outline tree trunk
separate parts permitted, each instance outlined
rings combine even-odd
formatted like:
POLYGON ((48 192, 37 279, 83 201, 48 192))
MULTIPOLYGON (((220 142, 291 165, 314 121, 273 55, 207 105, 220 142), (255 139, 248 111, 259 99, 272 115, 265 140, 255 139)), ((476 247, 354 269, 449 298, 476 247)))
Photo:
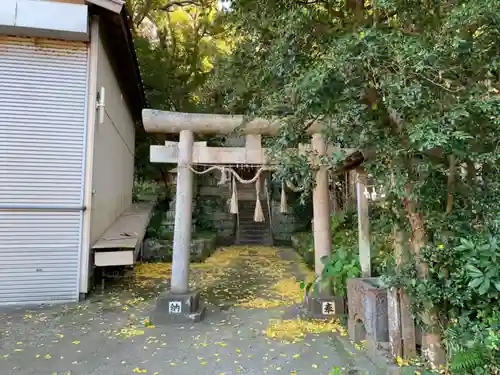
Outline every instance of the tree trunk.
MULTIPOLYGON (((402 354, 405 358, 415 358, 417 354, 416 349, 415 324, 413 316, 410 309, 409 299, 404 290, 401 288, 396 291, 396 296, 399 303, 400 330, 402 346, 401 350, 402 354)), ((405 239, 405 234, 401 229, 397 223, 393 227, 393 233, 395 256, 397 268, 400 268, 408 262, 408 251, 405 239)))
MULTIPOLYGON (((423 354, 431 366, 436 369, 445 364, 446 359, 444 350, 441 343, 441 338, 439 332, 438 318, 436 312, 429 306, 425 306, 421 316, 423 321, 428 327, 427 331, 422 333, 422 338, 423 354)), ((406 208, 412 231, 412 236, 410 244, 414 254, 419 278, 424 279, 428 277, 428 265, 421 259, 421 249, 426 245, 426 239, 425 224, 423 214, 417 211, 416 202, 408 200, 406 203, 406 208)))

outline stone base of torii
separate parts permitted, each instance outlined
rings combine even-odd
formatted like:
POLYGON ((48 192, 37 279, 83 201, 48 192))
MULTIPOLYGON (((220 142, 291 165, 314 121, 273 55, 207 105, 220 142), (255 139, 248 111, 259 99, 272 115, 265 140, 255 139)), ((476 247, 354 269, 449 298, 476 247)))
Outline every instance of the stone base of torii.
MULTIPOLYGON (((269 165, 265 150, 261 147, 261 135, 274 135, 279 131, 279 122, 273 122, 263 119, 258 119, 245 123, 242 116, 178 113, 146 109, 143 112, 143 123, 147 132, 156 133, 179 133, 179 142, 166 142, 165 146, 151 146, 150 156, 151 162, 166 163, 177 163, 177 180, 175 206, 175 222, 173 244, 172 272, 170 290, 158 298, 157 307, 152 317, 156 324, 202 320, 204 308, 198 292, 189 290, 189 271, 192 216, 193 178, 192 165, 199 164, 210 165, 244 164, 255 165, 269 165), (194 142, 194 133, 217 134, 228 134, 237 130, 246 135, 246 147, 208 147, 206 142, 194 142)), ((319 276, 323 270, 322 258, 331 254, 332 243, 329 201, 329 185, 327 168, 320 166, 316 174, 313 197, 315 272, 319 276)), ((320 156, 325 155, 330 151, 326 145, 320 133, 319 124, 313 124, 308 130, 312 136, 310 148, 320 156)))

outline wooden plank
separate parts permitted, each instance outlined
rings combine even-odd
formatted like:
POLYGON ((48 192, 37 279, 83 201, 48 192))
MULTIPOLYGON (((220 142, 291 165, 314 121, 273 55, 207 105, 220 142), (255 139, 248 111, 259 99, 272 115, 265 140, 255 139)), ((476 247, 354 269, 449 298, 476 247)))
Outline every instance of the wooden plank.
POLYGON ((98 251, 102 249, 137 249, 139 246, 145 234, 146 229, 152 214, 155 203, 153 202, 143 202, 139 203, 134 203, 107 229, 103 235, 91 249, 98 251))
POLYGON ((95 266, 99 267, 112 266, 121 266, 134 265, 136 257, 135 256, 134 250, 127 250, 125 251, 97 251, 95 254, 95 258, 94 262, 95 266))

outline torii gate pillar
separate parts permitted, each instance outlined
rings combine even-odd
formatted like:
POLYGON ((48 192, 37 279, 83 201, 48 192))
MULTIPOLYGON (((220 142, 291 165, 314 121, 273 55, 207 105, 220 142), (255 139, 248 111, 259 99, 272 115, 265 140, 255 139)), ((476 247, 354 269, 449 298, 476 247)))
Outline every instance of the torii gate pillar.
POLYGON ((203 317, 205 310, 198 291, 189 291, 189 271, 192 224, 193 174, 190 168, 192 162, 194 135, 191 130, 181 130, 179 134, 179 142, 177 164, 177 179, 175 207, 175 222, 173 244, 173 250, 172 269, 170 290, 158 297, 156 309, 153 313, 153 319, 156 324, 169 323, 195 322, 200 321, 203 317))
MULTIPOLYGON (((331 255, 332 249, 332 238, 330 216, 330 211, 329 202, 330 204, 329 191, 328 170, 324 167, 320 166, 316 173, 315 186, 313 192, 313 223, 314 243, 315 265, 315 272, 317 276, 320 276, 324 268, 322 260, 323 257, 331 255)), ((313 150, 317 152, 319 156, 324 156, 327 152, 327 146, 321 134, 317 133, 312 135, 311 145, 313 150)))
POLYGON ((190 169, 192 158, 193 145, 194 139, 193 132, 189 130, 181 130, 179 137, 179 150, 177 172, 177 182, 175 208, 175 220, 173 242, 173 254, 171 284, 171 293, 176 294, 187 293, 189 289, 188 280, 192 223, 193 176, 193 172, 190 169))

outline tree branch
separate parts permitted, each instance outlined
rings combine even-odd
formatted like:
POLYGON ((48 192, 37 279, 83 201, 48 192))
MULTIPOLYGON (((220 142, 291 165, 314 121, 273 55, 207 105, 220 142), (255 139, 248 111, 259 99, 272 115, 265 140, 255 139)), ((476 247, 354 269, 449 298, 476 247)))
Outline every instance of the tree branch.
POLYGON ((188 5, 200 5, 199 2, 192 0, 184 0, 182 1, 172 1, 163 6, 158 8, 158 10, 169 12, 173 7, 178 6, 180 7, 188 5))

